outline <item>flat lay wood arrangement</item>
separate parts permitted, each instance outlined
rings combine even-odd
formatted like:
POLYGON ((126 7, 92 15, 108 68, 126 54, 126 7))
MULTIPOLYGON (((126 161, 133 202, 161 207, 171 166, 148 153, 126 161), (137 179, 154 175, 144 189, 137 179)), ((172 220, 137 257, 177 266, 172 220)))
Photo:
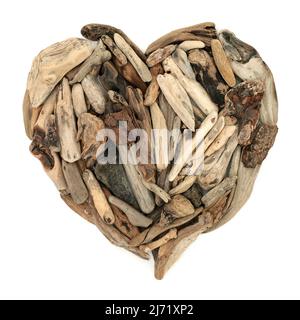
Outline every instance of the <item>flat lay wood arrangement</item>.
MULTIPOLYGON (((170 32, 152 43, 144 53, 120 30, 107 25, 91 24, 84 26, 81 31, 83 38, 73 38, 54 44, 40 52, 34 60, 29 74, 23 106, 24 123, 27 135, 31 141, 30 151, 41 163, 46 173, 53 182, 65 203, 82 217, 97 227, 111 243, 126 249, 145 259, 153 255, 155 263, 155 278, 161 279, 182 253, 199 235, 214 230, 230 220, 242 207, 249 198, 261 165, 273 144, 277 133, 277 102, 276 91, 271 71, 254 48, 240 40, 229 30, 217 32, 213 23, 203 23, 170 32), (105 142, 97 140, 97 133, 103 129, 110 129, 116 134, 118 146, 122 145, 118 129, 120 121, 126 121, 128 130, 143 129, 147 134, 156 163, 130 163, 102 164, 96 160, 105 142), (168 144, 152 136, 152 129, 177 130, 181 133, 188 128, 192 133, 192 138, 189 142, 192 154, 182 151, 186 142, 182 135, 172 136, 168 144), (201 165, 192 161, 203 154, 201 165), (163 154, 168 149, 167 158, 163 154)), ((124 148, 118 147, 116 156, 119 160, 124 158, 124 148)), ((125 143, 125 150, 139 144, 137 140, 125 143)))

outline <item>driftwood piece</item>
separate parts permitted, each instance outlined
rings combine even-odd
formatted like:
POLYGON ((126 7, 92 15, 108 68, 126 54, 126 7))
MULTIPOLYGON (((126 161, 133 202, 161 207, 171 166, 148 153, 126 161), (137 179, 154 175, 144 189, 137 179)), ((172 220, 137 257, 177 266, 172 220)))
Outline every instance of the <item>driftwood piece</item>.
POLYGON ((80 146, 76 139, 77 133, 74 111, 72 103, 70 87, 68 81, 65 77, 62 83, 62 87, 59 89, 56 110, 56 117, 60 140, 61 150, 61 157, 66 161, 71 163, 78 161, 81 157, 81 153, 80 146))
POLYGON ((188 57, 189 60, 192 65, 194 71, 196 75, 196 80, 201 83, 202 86, 206 88, 207 92, 214 103, 221 107, 224 103, 224 97, 227 91, 228 91, 228 87, 223 80, 222 76, 219 73, 216 67, 215 63, 213 59, 207 51, 203 50, 194 49, 189 52, 188 57))
POLYGON ((126 215, 129 220, 134 226, 141 227, 148 227, 151 223, 152 225, 152 220, 141 213, 127 203, 120 199, 116 197, 111 195, 108 199, 109 202, 119 208, 126 215))
POLYGON ((185 192, 192 187, 192 185, 196 182, 197 178, 197 176, 188 176, 174 188, 169 191, 169 193, 171 196, 183 193, 185 192))
POLYGON ((91 55, 95 47, 95 43, 82 39, 71 38, 64 41, 56 43, 40 52, 38 56, 34 59, 30 73, 28 78, 27 87, 29 94, 31 103, 33 108, 39 107, 65 75, 68 72, 78 65, 91 55))
POLYGON ((26 90, 24 95, 23 102, 23 120, 26 134, 29 139, 32 139, 33 131, 31 127, 32 109, 29 94, 28 90, 26 90))
POLYGON ((82 177, 78 167, 77 163, 69 163, 63 160, 62 163, 62 168, 65 179, 67 184, 68 190, 71 194, 72 198, 76 204, 81 204, 85 202, 88 198, 89 196, 88 191, 82 179, 82 177))
POLYGON ((234 87, 236 84, 236 80, 229 61, 225 53, 221 43, 218 39, 213 39, 211 42, 211 47, 214 60, 219 71, 223 78, 230 87, 234 87))
MULTIPOLYGON (((206 135, 211 129, 217 121, 218 117, 218 116, 217 112, 211 112, 205 119, 198 130, 193 138, 191 144, 192 144, 191 153, 197 146, 199 149, 199 144, 203 143, 203 139, 206 135)), ((192 158, 192 154, 187 153, 186 151, 185 153, 181 152, 176 162, 173 166, 170 172, 169 176, 169 180, 172 181, 175 179, 185 164, 192 158)))
POLYGON ((140 248, 141 249, 147 252, 153 251, 154 250, 160 247, 165 244, 169 241, 173 239, 176 239, 177 235, 177 230, 178 229, 174 228, 170 230, 166 233, 166 234, 157 240, 152 242, 145 245, 141 245, 140 248))
POLYGON ((145 54, 141 51, 137 45, 135 45, 123 31, 119 29, 109 25, 99 24, 89 24, 84 26, 81 30, 81 34, 86 38, 90 40, 95 41, 99 40, 103 35, 107 35, 113 38, 115 33, 117 33, 123 37, 127 43, 131 46, 142 61, 146 61, 146 59, 145 54))
POLYGON ((159 74, 163 74, 164 72, 162 67, 161 64, 158 64, 149 69, 152 75, 152 80, 147 89, 145 93, 145 97, 144 104, 146 106, 150 106, 155 103, 158 97, 160 92, 159 87, 157 80, 158 73, 159 74))
POLYGON ((245 81, 254 80, 259 80, 263 81, 265 89, 265 93, 262 101, 262 105, 260 111, 260 118, 263 123, 269 125, 276 125, 278 118, 278 106, 276 90, 272 74, 270 70, 254 48, 238 39, 232 32, 226 30, 219 34, 219 38, 222 43, 228 57, 230 57, 232 69, 236 75, 245 81))
POLYGON ((58 190, 62 192, 67 190, 67 186, 66 182, 62 169, 62 165, 61 160, 59 156, 56 152, 51 152, 51 153, 53 157, 54 164, 52 168, 51 169, 44 167, 45 171, 48 176, 53 182, 58 190))
POLYGON ((205 219, 201 219, 198 223, 187 227, 179 231, 177 238, 172 240, 168 242, 164 245, 160 247, 158 254, 155 260, 155 277, 158 279, 162 279, 165 274, 173 264, 177 261, 180 256, 192 242, 194 242, 200 234, 205 232, 212 226, 213 222, 209 213, 203 213, 206 215, 205 219))
POLYGON ((149 46, 146 51, 146 56, 159 48, 162 48, 170 44, 175 44, 183 41, 190 40, 199 40, 204 42, 208 46, 210 46, 211 39, 216 37, 216 32, 214 23, 208 22, 209 23, 204 23, 176 30, 173 31, 163 36, 151 44, 149 46))
POLYGON ((147 66, 140 58, 121 35, 115 32, 114 36, 114 40, 116 44, 119 48, 124 54, 131 63, 141 78, 144 82, 150 82, 152 78, 152 76, 147 66))
POLYGON ((81 84, 84 91, 87 97, 93 108, 97 113, 102 114, 105 112, 105 106, 107 99, 105 91, 101 84, 96 77, 90 74, 89 74, 82 80, 81 84))
POLYGON ((185 51, 189 51, 195 49, 201 49, 205 47, 205 43, 202 41, 198 40, 189 40, 185 41, 184 41, 177 47, 185 51))
POLYGON ((72 98, 73 106, 76 116, 79 117, 82 113, 86 113, 88 111, 87 109, 87 105, 85 100, 84 93, 82 86, 80 83, 77 83, 72 86, 72 98))
POLYGON ((147 87, 144 81, 143 81, 138 73, 132 64, 128 61, 126 65, 121 65, 118 61, 117 59, 113 59, 114 64, 118 71, 121 76, 128 82, 135 87, 136 87, 142 90, 143 94, 144 93, 146 92, 147 87))
POLYGON ((225 149, 220 157, 211 170, 207 173, 200 175, 198 181, 201 187, 206 190, 210 189, 214 187, 220 183, 223 179, 225 175, 229 163, 233 153, 238 144, 237 133, 236 133, 231 136, 231 137, 227 143, 225 149))
POLYGON ((149 55, 146 61, 148 66, 151 67, 152 67, 160 63, 173 53, 175 51, 176 47, 175 45, 169 45, 163 48, 160 48, 153 52, 149 55))
POLYGON ((101 39, 111 52, 116 58, 119 62, 121 66, 123 66, 127 64, 127 59, 125 55, 123 53, 116 45, 112 38, 107 35, 103 35, 101 38, 101 39))
POLYGON ((171 198, 169 194, 163 189, 156 184, 142 180, 143 183, 148 190, 152 192, 156 195, 160 197, 165 203, 168 203, 171 198))
POLYGON ((174 61, 180 69, 184 75, 191 79, 195 80, 195 75, 192 68, 187 56, 186 52, 183 49, 177 48, 173 54, 172 53, 172 57, 174 61))
POLYGON ((207 157, 211 155, 220 149, 226 144, 229 139, 234 133, 237 129, 236 126, 224 126, 224 127, 217 137, 216 138, 205 152, 205 157, 207 157))
POLYGON ((187 198, 180 194, 176 194, 165 206, 164 204, 164 211, 168 214, 172 215, 173 217, 180 218, 193 214, 195 211, 194 207, 192 204, 187 198))
POLYGON ((194 214, 187 216, 182 218, 174 219, 165 223, 157 223, 152 226, 151 227, 146 229, 137 236, 130 241, 130 245, 136 247, 134 246, 139 246, 139 245, 148 243, 163 233, 173 228, 176 228, 183 225, 187 223, 196 217, 202 212, 203 208, 199 208, 195 210, 194 214))
POLYGON ((214 104, 205 90, 197 81, 189 78, 184 75, 170 56, 164 61, 163 65, 166 72, 170 72, 174 75, 181 85, 183 87, 190 97, 202 111, 206 114, 208 114, 214 111, 218 112, 218 107, 214 104))
POLYGON ((201 199, 202 203, 206 206, 204 207, 209 207, 216 203, 219 199, 225 195, 227 191, 233 189, 236 183, 237 178, 238 177, 234 176, 232 177, 228 177, 224 179, 221 183, 206 193, 201 199))
POLYGON ((164 132, 163 131, 167 134, 167 127, 165 118, 159 107, 157 103, 154 103, 150 108, 151 117, 152 121, 152 126, 154 130, 153 137, 154 151, 156 162, 157 169, 160 171, 166 169, 168 165, 169 160, 168 155, 168 149, 165 147, 167 142, 167 137, 166 135, 164 140, 164 137, 160 134, 164 132))
MULTIPOLYGON (((112 204, 110 204, 110 205, 115 217, 115 221, 114 223, 115 227, 127 237, 131 239, 135 237, 140 233, 138 228, 132 224, 131 223, 125 214, 117 207, 112 204)), ((111 196, 111 194, 109 190, 103 187, 103 191, 107 199, 111 196)))
POLYGON ((113 224, 115 220, 114 214, 100 185, 95 177, 91 171, 87 169, 83 173, 83 179, 88 189, 93 201, 95 207, 99 215, 104 222, 108 224, 113 224))
POLYGON ((107 50, 106 49, 102 41, 100 40, 99 39, 98 44, 91 55, 83 62, 78 71, 70 83, 71 85, 82 81, 86 76, 88 74, 91 72, 94 66, 100 66, 105 62, 111 59, 111 53, 107 50))
POLYGON ((163 75, 158 75, 157 78, 158 83, 166 99, 175 112, 182 121, 190 130, 195 131, 195 121, 194 117, 193 110, 190 100, 186 92, 176 78, 169 74, 165 74, 163 75))

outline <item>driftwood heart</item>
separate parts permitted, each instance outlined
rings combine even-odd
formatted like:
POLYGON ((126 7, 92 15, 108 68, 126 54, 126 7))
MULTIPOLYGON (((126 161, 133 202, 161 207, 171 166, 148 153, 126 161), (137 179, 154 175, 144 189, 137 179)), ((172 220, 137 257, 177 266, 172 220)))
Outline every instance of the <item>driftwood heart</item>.
POLYGON ((26 132, 31 141, 30 150, 41 162, 46 172, 55 184, 62 198, 74 211, 93 224, 113 243, 147 259, 152 251, 155 261, 155 276, 160 279, 185 249, 198 235, 212 230, 222 225, 234 216, 246 202, 250 195, 261 164, 274 142, 277 131, 277 103, 275 86, 271 72, 254 48, 236 38, 234 34, 228 31, 217 33, 213 23, 204 23, 174 31, 162 37, 150 45, 145 54, 120 30, 107 25, 91 24, 82 28, 83 39, 72 38, 53 45, 44 50, 35 58, 29 75, 23 107, 26 132))

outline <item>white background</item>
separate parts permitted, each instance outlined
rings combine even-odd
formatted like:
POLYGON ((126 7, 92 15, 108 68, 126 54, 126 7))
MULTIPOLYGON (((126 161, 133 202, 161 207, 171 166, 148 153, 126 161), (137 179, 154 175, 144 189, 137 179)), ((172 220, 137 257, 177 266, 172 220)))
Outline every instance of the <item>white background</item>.
POLYGON ((0 54, 1 121, 0 226, 0 298, 60 299, 259 299, 300 298, 300 271, 299 147, 300 112, 299 99, 299 11, 296 7, 297 1, 203 1, 199 0, 193 1, 88 1, 11 1, 0 2, 1 47, 0 54), (28 151, 29 142, 25 135, 22 120, 22 102, 27 76, 33 57, 42 49, 55 42, 73 36, 80 36, 80 27, 91 22, 107 23, 119 27, 144 49, 159 36, 174 29, 205 21, 214 21, 218 29, 229 28, 242 39, 257 48, 272 70, 275 77, 279 99, 279 133, 275 144, 262 168, 250 200, 232 221, 217 231, 200 237, 187 251, 161 282, 154 279, 152 262, 146 262, 110 244, 98 231, 71 211, 61 200, 56 190, 38 162, 28 151))

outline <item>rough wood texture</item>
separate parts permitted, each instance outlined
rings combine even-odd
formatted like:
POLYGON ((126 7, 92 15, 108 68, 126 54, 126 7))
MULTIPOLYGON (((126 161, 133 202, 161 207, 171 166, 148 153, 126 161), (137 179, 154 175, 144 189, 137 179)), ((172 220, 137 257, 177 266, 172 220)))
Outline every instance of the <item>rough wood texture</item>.
POLYGON ((65 75, 68 72, 81 63, 90 56, 95 47, 95 43, 87 40, 73 38, 56 43, 40 52, 33 62, 33 64, 28 78, 27 87, 31 103, 33 108, 40 106, 45 100, 54 88, 61 80, 65 75))

